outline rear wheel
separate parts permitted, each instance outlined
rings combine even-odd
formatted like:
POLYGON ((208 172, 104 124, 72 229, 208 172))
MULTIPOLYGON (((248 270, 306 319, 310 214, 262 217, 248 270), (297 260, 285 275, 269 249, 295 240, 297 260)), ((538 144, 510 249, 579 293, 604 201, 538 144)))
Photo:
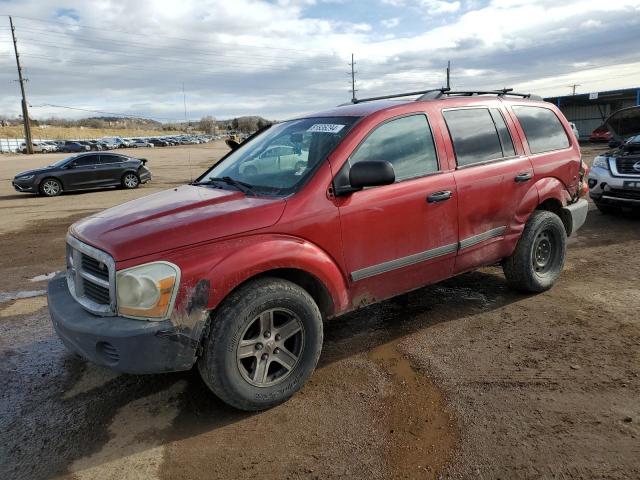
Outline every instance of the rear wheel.
POLYGON ((508 281, 512 287, 522 291, 535 293, 544 291, 552 287, 558 279, 564 264, 566 253, 566 232, 563 224, 559 217, 552 212, 544 211, 536 211, 530 217, 512 255, 503 261, 503 270, 508 281))
POLYGON ((140 183, 140 180, 137 174, 130 172, 125 174, 122 178, 122 187, 128 189, 134 189, 138 187, 140 183))
POLYGON ((40 185, 39 189, 41 194, 45 196, 51 197, 58 196, 62 191, 62 185, 60 181, 54 178, 46 178, 40 185))
POLYGON ((230 295, 223 303, 212 320, 211 332, 204 342, 204 351, 198 362, 200 374, 207 385, 224 402, 238 409, 252 411, 269 408, 285 401, 301 388, 314 370, 320 354, 323 336, 321 314, 313 299, 304 289, 288 281, 274 278, 266 278, 250 282, 230 295))

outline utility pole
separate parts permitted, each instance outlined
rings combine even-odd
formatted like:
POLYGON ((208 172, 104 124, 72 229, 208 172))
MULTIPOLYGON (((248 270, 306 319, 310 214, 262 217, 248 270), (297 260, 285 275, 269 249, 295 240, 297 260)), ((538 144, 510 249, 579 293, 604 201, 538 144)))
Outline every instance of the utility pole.
POLYGON ((576 88, 577 86, 581 86, 581 84, 572 84, 574 85, 570 85, 568 86, 572 88, 572 96, 575 96, 576 94, 576 88))
POLYGON ((448 61, 446 71, 446 85, 447 89, 450 89, 450 61, 448 61))
POLYGON ((22 107, 26 149, 29 154, 33 154, 33 148, 29 116, 24 84, 25 80, 22 74, 22 69, 18 52, 17 41, 15 34, 15 28, 12 21, 11 15, 9 18, 12 35, 14 46, 15 55, 19 78, 19 80, 22 96, 22 107))
POLYGON ((354 56, 353 52, 351 55, 351 63, 349 64, 351 67, 351 79, 352 89, 351 87, 352 95, 352 100, 351 98, 352 103, 356 103, 357 101, 356 97, 355 80, 355 73, 357 73, 354 69, 355 65, 354 56))

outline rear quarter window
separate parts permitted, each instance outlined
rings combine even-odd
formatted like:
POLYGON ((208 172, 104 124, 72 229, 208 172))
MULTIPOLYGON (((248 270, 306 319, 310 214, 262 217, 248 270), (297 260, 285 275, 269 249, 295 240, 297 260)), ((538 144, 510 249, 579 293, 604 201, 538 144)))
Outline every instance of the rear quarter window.
POLYGON ((567 148, 570 145, 568 136, 556 114, 552 110, 543 107, 525 106, 512 106, 513 110, 521 125, 527 139, 532 154, 540 153, 567 148))

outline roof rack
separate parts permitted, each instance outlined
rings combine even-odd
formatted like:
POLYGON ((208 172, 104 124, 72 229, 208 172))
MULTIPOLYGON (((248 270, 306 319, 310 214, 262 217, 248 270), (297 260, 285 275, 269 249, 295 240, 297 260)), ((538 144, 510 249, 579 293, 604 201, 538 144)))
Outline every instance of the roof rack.
POLYGON ((415 101, 434 100, 439 99, 444 97, 459 96, 496 95, 502 97, 507 95, 536 100, 542 100, 542 97, 528 93, 521 93, 513 92, 513 88, 506 88, 495 90, 485 90, 453 91, 449 88, 444 87, 437 89, 433 89, 380 96, 361 99, 354 99, 350 102, 342 105, 346 105, 350 103, 354 104, 379 100, 397 98, 420 95, 415 101))
POLYGON ((493 90, 489 90, 451 91, 452 90, 443 91, 439 94, 434 92, 426 93, 417 99, 417 101, 428 100, 442 98, 444 95, 449 96, 465 96, 488 95, 496 95, 500 97, 508 95, 537 100, 542 100, 542 97, 528 93, 521 93, 513 92, 513 88, 502 88, 504 89, 493 90))
POLYGON ((359 99, 354 98, 351 103, 353 104, 379 100, 397 98, 418 95, 424 96, 430 93, 437 92, 441 93, 449 91, 449 88, 444 87, 439 89, 432 89, 420 91, 409 92, 382 96, 359 99))

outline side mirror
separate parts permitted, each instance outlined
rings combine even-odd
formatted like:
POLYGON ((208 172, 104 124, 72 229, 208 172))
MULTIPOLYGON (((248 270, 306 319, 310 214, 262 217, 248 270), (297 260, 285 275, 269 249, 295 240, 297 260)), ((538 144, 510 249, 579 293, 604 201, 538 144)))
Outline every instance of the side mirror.
POLYGON ((361 161, 352 166, 349 172, 349 180, 352 189, 360 189, 367 187, 386 185, 391 184, 395 182, 395 173, 392 165, 387 161, 361 161))
POLYGON ((226 139, 228 140, 225 140, 226 145, 233 151, 237 149, 240 145, 237 141, 230 139, 226 139))

